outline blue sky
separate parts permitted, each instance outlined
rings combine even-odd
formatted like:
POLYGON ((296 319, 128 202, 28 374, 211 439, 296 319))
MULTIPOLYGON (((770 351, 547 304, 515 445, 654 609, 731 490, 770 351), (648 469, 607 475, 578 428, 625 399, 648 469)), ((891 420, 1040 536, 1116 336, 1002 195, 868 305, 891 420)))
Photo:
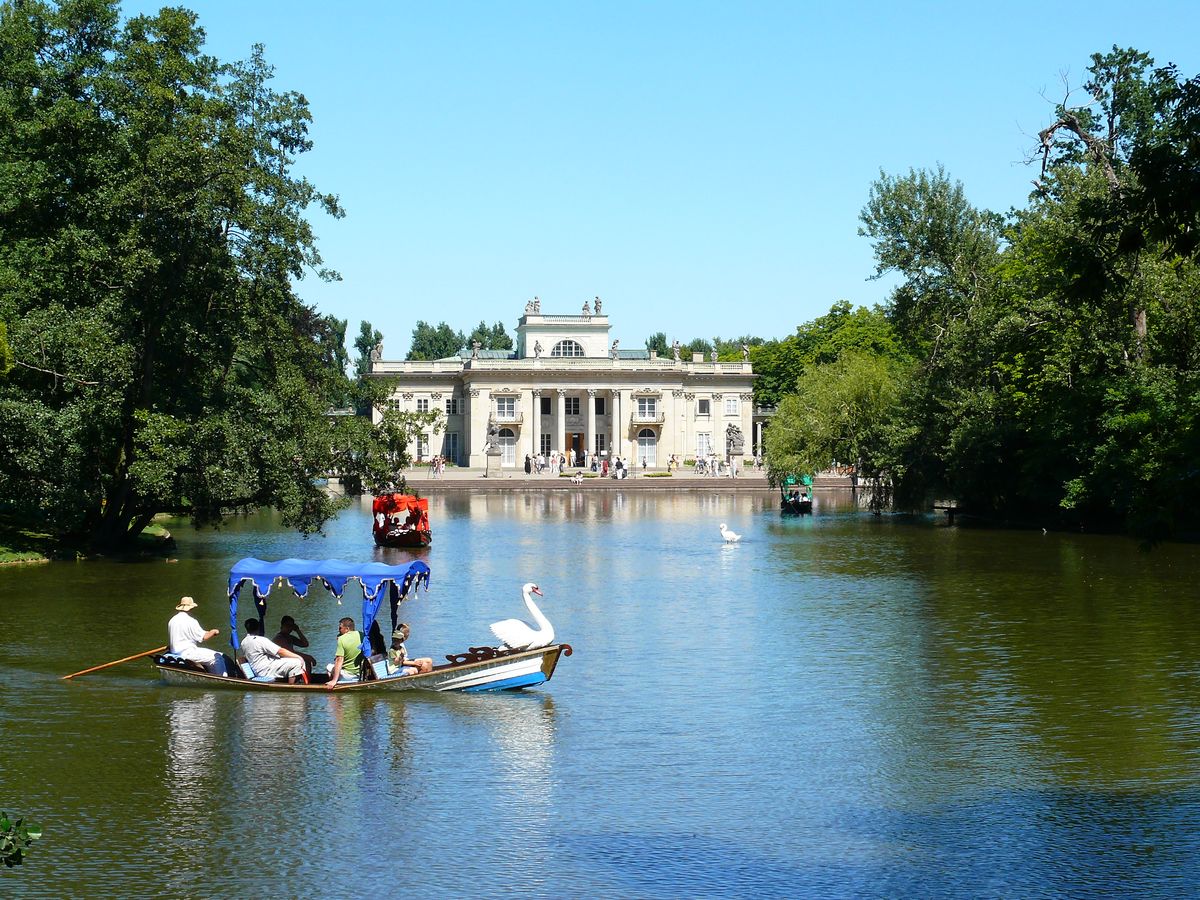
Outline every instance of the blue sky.
MULTIPOLYGON (((365 318, 384 333, 387 358, 402 357, 417 319, 468 330, 481 320, 503 322, 511 334, 528 298, 540 296, 544 312, 572 313, 599 294, 622 346, 636 347, 657 330, 679 339, 749 334, 781 338, 843 298, 866 306, 884 301, 888 284, 872 280, 871 244, 857 235, 858 215, 880 170, 893 173, 943 164, 977 206, 1000 211, 1024 204, 1035 170, 1023 163, 1068 83, 1078 88, 1092 53, 1130 45, 1192 76, 1200 72, 1200 2, 945 3, 477 2, 316 3, 303 0, 190 0, 208 36, 207 51, 225 61, 245 57, 257 41, 276 70, 275 88, 304 93, 312 105, 314 148, 298 166, 321 190, 339 194, 349 215, 338 222, 312 214, 325 262, 343 274, 340 284, 305 279, 298 291, 323 311, 348 320, 351 340, 365 318)), ((125 2, 126 13, 156 10, 161 3, 125 2)))

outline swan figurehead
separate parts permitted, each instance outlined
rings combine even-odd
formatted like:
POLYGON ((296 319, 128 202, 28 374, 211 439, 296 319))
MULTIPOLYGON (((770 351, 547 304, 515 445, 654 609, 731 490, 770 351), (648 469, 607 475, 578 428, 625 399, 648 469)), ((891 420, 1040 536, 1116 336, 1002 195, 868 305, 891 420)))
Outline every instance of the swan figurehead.
POLYGON ((518 619, 509 619, 494 623, 489 627, 505 648, 515 650, 535 649, 549 645, 554 639, 554 628, 531 598, 533 594, 544 596, 536 583, 530 582, 523 585, 522 591, 524 601, 537 627, 535 628, 518 619))

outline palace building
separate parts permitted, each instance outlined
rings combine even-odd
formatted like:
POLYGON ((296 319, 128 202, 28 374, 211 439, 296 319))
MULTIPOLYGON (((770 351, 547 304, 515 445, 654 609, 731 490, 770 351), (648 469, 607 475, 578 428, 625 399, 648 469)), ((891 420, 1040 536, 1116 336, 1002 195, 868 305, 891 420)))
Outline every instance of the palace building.
POLYGON ((378 348, 372 356, 369 375, 398 381, 389 402, 393 409, 444 412, 444 428, 419 435, 409 451, 418 461, 440 454, 457 465, 486 468, 488 446, 498 446, 500 468, 523 468, 525 455, 564 453, 572 466, 591 456, 625 459, 633 467, 664 468, 671 454, 681 461, 712 454, 742 453, 742 435, 750 435, 755 422, 752 395, 754 375, 749 361, 729 362, 695 355, 682 360, 677 346, 669 359, 644 349, 620 350, 618 341, 610 340, 610 324, 599 297, 576 315, 542 315, 537 297, 528 303, 516 329, 516 350, 490 350, 476 346, 451 357, 432 361, 384 361, 378 348))

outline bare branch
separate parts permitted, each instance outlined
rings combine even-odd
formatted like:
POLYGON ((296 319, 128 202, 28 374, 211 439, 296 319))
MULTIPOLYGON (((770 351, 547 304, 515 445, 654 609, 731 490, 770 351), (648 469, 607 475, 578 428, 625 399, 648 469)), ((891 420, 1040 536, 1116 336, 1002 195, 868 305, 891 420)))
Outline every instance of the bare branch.
POLYGON ((63 374, 52 370, 39 367, 18 360, 14 360, 15 364, 22 367, 47 374, 82 385, 89 386, 95 386, 100 383, 97 381, 86 381, 76 376, 63 374))

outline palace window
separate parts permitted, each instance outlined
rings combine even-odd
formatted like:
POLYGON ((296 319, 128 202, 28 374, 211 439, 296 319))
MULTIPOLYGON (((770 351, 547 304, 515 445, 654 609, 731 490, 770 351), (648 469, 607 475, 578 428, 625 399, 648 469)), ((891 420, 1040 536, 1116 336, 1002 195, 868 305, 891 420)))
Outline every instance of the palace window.
POLYGON ((416 440, 416 457, 419 462, 429 456, 429 436, 422 434, 418 434, 416 440))
POLYGON ((637 398, 637 412, 639 417, 648 418, 652 418, 656 415, 657 409, 657 402, 655 398, 637 398))
POLYGON ((457 464, 459 460, 459 434, 456 432, 449 432, 444 434, 442 455, 448 460, 457 464))
POLYGON ((551 434, 543 433, 539 435, 540 451, 543 455, 548 455, 551 451, 551 434))
POLYGON ((711 433, 705 432, 698 432, 696 435, 696 451, 697 457, 707 457, 712 454, 712 446, 711 433))
POLYGON ((401 407, 401 401, 396 398, 389 398, 386 402, 387 411, 400 411, 401 407))
POLYGON ((737 416, 739 411, 738 404, 739 402, 737 396, 725 397, 725 415, 730 416, 737 416))
POLYGON ((551 399, 550 397, 540 397, 540 409, 541 415, 552 415, 551 399))
POLYGON ((607 448, 606 441, 606 435, 602 433, 597 433, 595 436, 595 451, 598 456, 603 455, 607 448))
POLYGON ((598 416, 602 416, 606 415, 605 408, 606 410, 605 401, 605 397, 595 397, 595 414, 598 416))
POLYGON ((429 400, 427 399, 417 399, 416 404, 417 412, 425 413, 429 411, 429 400))
POLYGON ((447 416, 458 415, 459 411, 457 398, 450 398, 445 401, 445 410, 447 416))
POLYGON ((569 339, 560 341, 551 349, 550 357, 581 357, 585 356, 583 348, 578 342, 569 339))
POLYGON ((710 416, 711 401, 708 399, 697 399, 697 405, 696 416, 710 416))
POLYGON ((496 397, 497 411, 497 419, 501 420, 508 419, 514 419, 516 414, 516 397, 496 397))
POLYGON ((580 402, 578 397, 565 397, 565 411, 567 415, 578 416, 580 409, 580 402))

